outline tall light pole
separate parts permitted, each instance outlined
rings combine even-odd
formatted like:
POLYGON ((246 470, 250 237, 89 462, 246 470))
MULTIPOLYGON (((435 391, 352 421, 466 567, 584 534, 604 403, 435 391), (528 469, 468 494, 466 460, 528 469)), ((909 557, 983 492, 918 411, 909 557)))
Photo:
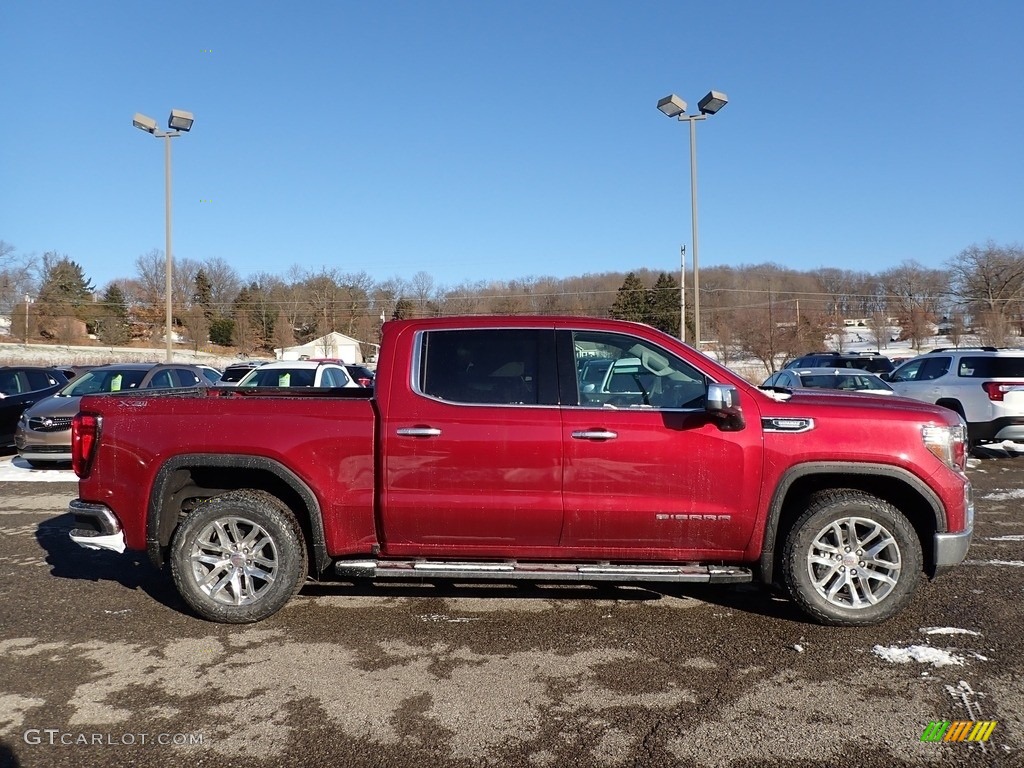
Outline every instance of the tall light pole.
POLYGON ((172 109, 168 121, 168 131, 159 131, 155 120, 139 113, 135 114, 133 120, 134 126, 154 136, 165 140, 165 302, 166 318, 165 322, 166 362, 173 362, 172 323, 172 267, 173 263, 172 248, 172 185, 171 162, 171 139, 191 130, 194 119, 193 114, 182 110, 172 109))
POLYGON ((699 283, 699 245, 697 217, 696 123, 715 113, 728 103, 726 95, 720 92, 710 91, 698 104, 699 114, 689 116, 685 114, 687 106, 677 95, 671 94, 659 100, 656 107, 668 117, 675 117, 680 121, 689 122, 690 145, 691 209, 692 223, 692 256, 694 276, 695 347, 699 349, 701 345, 701 333, 699 283))

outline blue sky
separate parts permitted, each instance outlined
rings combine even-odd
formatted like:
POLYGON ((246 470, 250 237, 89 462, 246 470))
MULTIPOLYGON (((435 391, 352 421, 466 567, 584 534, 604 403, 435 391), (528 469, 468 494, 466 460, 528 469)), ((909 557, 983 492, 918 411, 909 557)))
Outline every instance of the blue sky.
POLYGON ((678 267, 679 245, 691 239, 688 127, 657 112, 656 100, 673 91, 693 106, 710 89, 726 92, 730 104, 697 127, 700 266, 772 262, 802 271, 828 265, 877 272, 911 259, 936 268, 971 244, 1024 242, 1024 4, 1016 2, 608 2, 604 0, 321 2, 33 2, 0 6, 0 237, 23 254, 56 251, 77 261, 97 286, 133 274, 136 256, 164 246, 163 143, 132 127, 132 114, 142 111, 164 124, 171 107, 191 110, 197 118, 192 133, 173 141, 175 256, 225 259, 244 277, 263 271, 284 276, 290 266, 366 273, 377 280, 427 271, 437 284, 678 267))

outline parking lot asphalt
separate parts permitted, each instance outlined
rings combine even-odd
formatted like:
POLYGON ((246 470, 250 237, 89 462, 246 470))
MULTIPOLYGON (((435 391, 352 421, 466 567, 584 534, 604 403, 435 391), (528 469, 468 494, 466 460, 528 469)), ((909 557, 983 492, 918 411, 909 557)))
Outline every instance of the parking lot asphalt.
POLYGON ((694 766, 698 768, 759 768, 763 766, 1024 766, 1024 630, 1024 457, 995 448, 972 460, 969 473, 977 491, 978 520, 967 563, 935 581, 922 584, 908 610, 878 628, 837 629, 810 624, 794 606, 753 586, 654 589, 473 585, 310 585, 282 612, 257 625, 227 627, 195 619, 177 596, 167 576, 140 556, 86 551, 69 542, 66 506, 77 489, 68 471, 45 483, 6 479, 0 461, 0 766, 214 765, 219 766, 694 766), (995 721, 988 742, 924 742, 920 738, 931 722, 995 721))

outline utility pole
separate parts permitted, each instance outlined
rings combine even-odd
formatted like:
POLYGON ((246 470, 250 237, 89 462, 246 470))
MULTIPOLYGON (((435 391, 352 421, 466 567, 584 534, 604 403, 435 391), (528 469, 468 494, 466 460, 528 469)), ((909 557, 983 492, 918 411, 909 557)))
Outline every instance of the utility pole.
POLYGON ((686 340, 685 309, 685 280, 686 258, 686 247, 684 243, 680 249, 681 266, 680 273, 680 339, 684 344, 686 340))
POLYGON ((29 338, 29 306, 31 302, 30 296, 26 293, 25 298, 25 346, 27 349, 29 338))

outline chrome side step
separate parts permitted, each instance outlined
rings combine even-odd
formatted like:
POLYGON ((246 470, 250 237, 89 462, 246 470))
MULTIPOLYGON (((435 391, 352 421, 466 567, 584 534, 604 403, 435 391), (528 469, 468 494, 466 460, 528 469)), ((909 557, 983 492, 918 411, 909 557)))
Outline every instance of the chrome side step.
POLYGON ((677 582, 700 583, 734 583, 749 582, 754 578, 750 569, 732 566, 681 565, 545 563, 523 563, 515 561, 475 562, 419 560, 340 560, 335 563, 335 572, 339 577, 366 579, 454 579, 475 580, 518 580, 576 582, 677 582))

